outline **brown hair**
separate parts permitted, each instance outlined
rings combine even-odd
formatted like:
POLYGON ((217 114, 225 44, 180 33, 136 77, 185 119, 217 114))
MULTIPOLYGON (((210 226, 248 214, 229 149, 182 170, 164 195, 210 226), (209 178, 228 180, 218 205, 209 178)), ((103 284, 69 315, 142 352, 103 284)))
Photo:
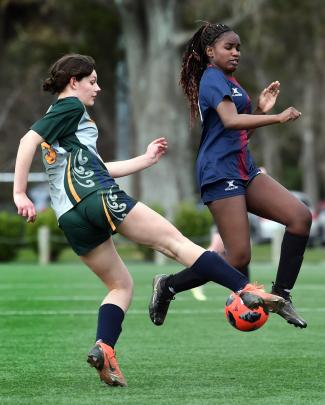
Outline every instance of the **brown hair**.
POLYGON ((42 86, 44 91, 48 91, 53 94, 62 92, 72 77, 76 77, 77 81, 79 81, 84 77, 89 76, 95 68, 95 63, 94 59, 90 56, 77 54, 67 54, 62 57, 58 60, 50 67, 49 72, 49 77, 45 79, 42 86))

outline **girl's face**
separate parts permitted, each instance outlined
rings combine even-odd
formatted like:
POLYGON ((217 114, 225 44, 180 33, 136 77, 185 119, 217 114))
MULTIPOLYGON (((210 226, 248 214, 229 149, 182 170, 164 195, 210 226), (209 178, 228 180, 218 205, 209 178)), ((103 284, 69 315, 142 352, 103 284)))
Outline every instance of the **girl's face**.
POLYGON ((90 75, 83 78, 79 81, 74 81, 75 90, 75 94, 79 99, 85 106, 93 106, 96 98, 100 90, 101 90, 97 83, 97 74, 95 70, 93 70, 93 71, 90 75))
POLYGON ((215 65, 227 74, 232 74, 237 68, 239 62, 240 54, 240 38, 234 31, 230 31, 223 34, 218 38, 214 44, 206 48, 206 53, 211 64, 215 65))

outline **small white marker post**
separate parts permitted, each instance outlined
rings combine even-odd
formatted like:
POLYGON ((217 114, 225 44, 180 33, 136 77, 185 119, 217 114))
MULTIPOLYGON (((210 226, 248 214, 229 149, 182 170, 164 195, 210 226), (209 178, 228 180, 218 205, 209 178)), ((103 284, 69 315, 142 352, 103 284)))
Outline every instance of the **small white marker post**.
POLYGON ((41 226, 38 230, 38 254, 39 264, 48 264, 50 261, 50 232, 49 227, 45 226, 41 226))
POLYGON ((272 243, 271 248, 271 260, 274 265, 277 266, 279 262, 281 250, 281 246, 285 228, 284 226, 279 226, 274 230, 272 243))

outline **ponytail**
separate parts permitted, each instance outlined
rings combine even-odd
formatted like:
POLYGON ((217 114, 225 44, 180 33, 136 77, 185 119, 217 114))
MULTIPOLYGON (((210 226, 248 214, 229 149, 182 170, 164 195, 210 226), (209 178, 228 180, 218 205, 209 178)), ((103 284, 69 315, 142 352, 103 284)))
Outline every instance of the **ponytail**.
POLYGON ((188 43, 182 58, 182 62, 180 84, 190 104, 190 122, 192 126, 196 117, 198 116, 198 96, 200 80, 208 62, 208 59, 205 51, 207 46, 212 45, 218 37, 219 37, 225 32, 231 31, 231 28, 223 24, 216 24, 206 23, 198 29, 188 43))

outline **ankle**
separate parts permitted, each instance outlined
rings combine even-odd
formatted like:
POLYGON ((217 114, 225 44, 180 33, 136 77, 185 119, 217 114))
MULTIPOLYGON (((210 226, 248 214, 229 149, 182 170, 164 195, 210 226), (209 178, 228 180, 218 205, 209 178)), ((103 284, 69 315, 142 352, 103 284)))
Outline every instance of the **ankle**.
POLYGON ((290 300, 291 299, 290 292, 291 292, 290 290, 279 286, 274 283, 272 283, 272 293, 276 295, 280 296, 286 300, 290 300))

